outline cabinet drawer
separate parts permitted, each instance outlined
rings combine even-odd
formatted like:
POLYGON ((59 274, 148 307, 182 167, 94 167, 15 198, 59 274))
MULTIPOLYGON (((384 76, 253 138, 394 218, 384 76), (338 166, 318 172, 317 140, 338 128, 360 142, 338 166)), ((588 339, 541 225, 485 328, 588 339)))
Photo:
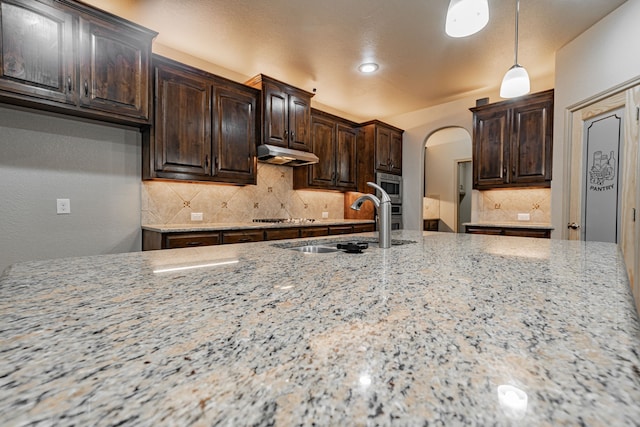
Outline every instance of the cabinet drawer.
POLYGON ((504 229, 504 235, 507 236, 525 237, 544 238, 550 238, 550 230, 540 229, 520 229, 518 228, 512 229, 506 228, 508 229, 504 229))
POLYGON ((517 237, 550 238, 551 230, 547 229, 521 228, 497 227, 489 227, 467 226, 466 231, 467 234, 474 234, 497 235, 517 237))
POLYGON ((496 235, 502 235, 504 231, 500 228, 484 227, 477 227, 467 226, 466 229, 466 233, 469 234, 473 234, 496 235))
POLYGON ((265 240, 291 239, 300 237, 300 229, 296 228, 287 228, 285 229, 266 229, 264 232, 264 236, 265 240))
POLYGON ((165 235, 165 241, 163 247, 169 249, 202 246, 216 245, 220 244, 220 235, 219 231, 214 233, 192 233, 170 234, 165 235))
POLYGON ((329 226, 329 235, 348 234, 349 234, 353 232, 353 227, 350 225, 348 225, 343 226, 329 226))
POLYGON ((225 244, 242 243, 264 241, 264 230, 252 230, 250 231, 222 231, 222 243, 225 244))
POLYGON ((315 226, 317 227, 307 227, 301 228, 300 233, 300 237, 312 237, 327 236, 329 233, 328 227, 319 227, 315 226))
POLYGON ((427 220, 423 220, 423 230, 426 231, 438 231, 439 220, 437 219, 425 219, 427 220))
POLYGON ((372 232, 375 231, 375 225, 373 224, 355 224, 357 225, 353 225, 353 232, 356 233, 372 232))

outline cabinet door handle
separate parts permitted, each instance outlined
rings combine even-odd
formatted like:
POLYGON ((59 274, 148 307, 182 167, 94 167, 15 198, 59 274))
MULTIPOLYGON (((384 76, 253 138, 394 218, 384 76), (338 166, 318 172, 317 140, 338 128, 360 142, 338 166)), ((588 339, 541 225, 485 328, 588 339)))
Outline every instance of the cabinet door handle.
POLYGON ((580 225, 574 222, 573 223, 569 223, 567 226, 569 229, 576 230, 580 228, 580 225))
POLYGON ((84 96, 87 97, 89 96, 89 93, 88 82, 86 79, 84 82, 84 96))
POLYGON ((205 156, 205 168, 208 169, 209 167, 209 158, 208 154, 206 155, 205 156))
POLYGON ((71 92, 72 90, 72 83, 71 78, 69 75, 67 78, 67 84, 68 92, 71 92))
POLYGON ((218 169, 218 156, 215 156, 214 159, 214 167, 217 172, 218 169))
POLYGON ((202 244, 202 242, 196 241, 191 241, 186 243, 187 246, 201 246, 202 244))
POLYGON ((294 139, 295 137, 295 131, 291 131, 290 133, 291 139, 294 139))
POLYGON ((283 139, 285 140, 289 139, 288 138, 289 133, 288 130, 285 130, 283 134, 283 139))

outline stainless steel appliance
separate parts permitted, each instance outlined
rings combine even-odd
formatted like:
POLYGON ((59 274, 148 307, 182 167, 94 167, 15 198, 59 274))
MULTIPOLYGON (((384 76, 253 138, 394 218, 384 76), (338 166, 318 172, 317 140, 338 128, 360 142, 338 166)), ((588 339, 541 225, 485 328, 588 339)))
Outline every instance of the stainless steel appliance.
POLYGON ((400 204, 392 204, 391 207, 391 229, 394 230, 398 230, 403 228, 402 215, 402 205, 400 204))
POLYGON ((384 173, 376 173, 376 184, 379 186, 388 194, 392 204, 396 204, 400 205, 402 202, 402 176, 384 173))
POLYGON ((376 183, 388 194, 391 201, 391 230, 403 229, 402 212, 402 176, 384 173, 376 173, 376 183))

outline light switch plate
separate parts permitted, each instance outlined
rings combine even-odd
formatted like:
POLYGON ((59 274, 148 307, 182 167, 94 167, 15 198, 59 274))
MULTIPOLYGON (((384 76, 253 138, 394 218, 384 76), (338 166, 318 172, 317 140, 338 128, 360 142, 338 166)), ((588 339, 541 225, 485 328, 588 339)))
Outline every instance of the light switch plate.
POLYGON ((517 216, 518 221, 530 221, 530 214, 528 213, 518 213, 517 216))
POLYGON ((203 221, 203 213, 199 212, 199 213, 192 212, 191 215, 191 221, 203 221))
POLYGON ((324 219, 328 219, 329 217, 329 213, 327 212, 322 212, 322 218, 324 219))
POLYGON ((57 213, 58 215, 63 214, 70 214, 70 199, 57 199, 57 213))

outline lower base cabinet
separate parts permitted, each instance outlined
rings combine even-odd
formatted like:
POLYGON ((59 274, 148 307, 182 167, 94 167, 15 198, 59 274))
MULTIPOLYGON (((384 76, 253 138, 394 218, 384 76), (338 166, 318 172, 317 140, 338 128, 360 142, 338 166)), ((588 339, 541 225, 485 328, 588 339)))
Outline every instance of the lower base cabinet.
POLYGON ((551 229, 526 228, 516 227, 501 227, 479 226, 466 226, 466 234, 473 234, 497 235, 506 236, 525 237, 542 238, 551 238, 551 229))
POLYGON ((372 222, 365 224, 341 225, 259 229, 228 230, 205 232, 201 231, 187 232, 159 232, 142 229, 142 251, 150 250, 169 249, 215 245, 277 240, 326 236, 333 235, 370 232, 375 231, 375 226, 372 222))

